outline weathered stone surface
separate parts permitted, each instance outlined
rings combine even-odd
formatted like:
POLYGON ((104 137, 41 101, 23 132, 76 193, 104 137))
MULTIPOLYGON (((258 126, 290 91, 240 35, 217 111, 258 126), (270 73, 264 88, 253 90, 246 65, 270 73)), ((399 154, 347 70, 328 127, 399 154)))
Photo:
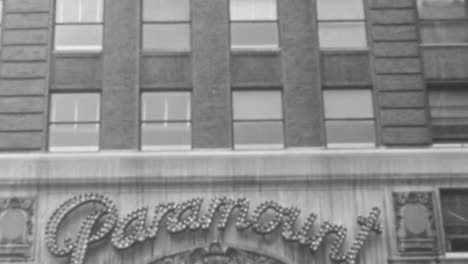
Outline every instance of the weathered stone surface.
POLYGON ((429 144, 431 140, 430 137, 430 131, 429 127, 425 126, 419 127, 386 127, 382 128, 382 139, 384 145, 424 145, 429 144))
POLYGON ((231 81, 233 86, 257 86, 268 85, 281 86, 281 58, 278 53, 268 54, 263 54, 248 53, 244 54, 233 54, 231 64, 231 74, 232 72, 231 81))
POLYGON ((368 2, 372 9, 376 8, 374 9, 381 8, 410 8, 415 6, 415 1, 413 0, 369 0, 368 2))
POLYGON ((426 100, 425 93, 421 91, 422 92, 379 92, 379 104, 381 108, 385 108, 414 107, 424 107, 426 104, 426 100))
POLYGON ((43 138, 43 132, 0 132, 0 150, 40 150, 42 146, 43 138))
POLYGON ((137 51, 140 44, 140 24, 135 22, 135 18, 139 17, 139 6, 135 1, 121 0, 114 0, 110 1, 106 1, 104 16, 104 35, 103 39, 104 54, 102 58, 102 98, 100 149, 138 149, 139 127, 139 81, 138 72, 140 55, 137 51))
POLYGON ((230 83, 230 69, 229 58, 230 50, 229 35, 228 6, 228 0, 192 0, 192 48, 193 82, 192 111, 193 128, 192 133, 192 144, 194 148, 230 148, 232 144, 231 96, 230 83))
POLYGON ((382 73, 405 73, 403 74, 412 73, 420 73, 422 69, 421 70, 421 66, 420 59, 416 57, 417 58, 378 58, 375 60, 376 70, 377 74, 382 73))
POLYGON ((381 40, 379 41, 388 40, 411 40, 418 41, 416 26, 411 25, 405 26, 391 25, 379 25, 372 27, 372 36, 374 40, 381 40))
POLYGON ((370 20, 374 24, 414 24, 416 20, 415 14, 412 9, 402 9, 398 10, 394 9, 387 10, 384 9, 380 10, 370 10, 370 20))
POLYGON ((15 0, 11 1, 6 1, 5 6, 5 11, 8 12, 25 12, 23 11, 32 12, 40 12, 49 11, 50 1, 51 0, 15 0))
POLYGON ((2 59, 8 61, 20 61, 43 60, 47 60, 48 53, 47 46, 42 45, 38 46, 6 46, 2 48, 2 59))
POLYGON ((33 77, 42 77, 46 76, 48 69, 47 64, 43 62, 30 62, 26 63, 24 62, 18 63, 8 62, 4 62, 1 69, 1 77, 17 78, 26 77, 26 78, 33 77))
POLYGON ((357 53, 349 52, 350 53, 328 54, 322 54, 322 69, 323 85, 343 85, 347 86, 367 84, 371 84, 369 60, 369 56, 367 52, 363 53, 361 52, 357 53))
POLYGON ((102 57, 97 54, 93 56, 73 56, 59 57, 55 56, 53 59, 52 87, 60 89, 101 89, 102 85, 102 57))
POLYGON ((17 113, 19 114, 0 114, 0 131, 39 131, 43 129, 43 113, 37 114, 23 114, 17 113))
POLYGON ((48 28, 49 24, 49 13, 11 13, 5 15, 4 20, 4 25, 3 23, 4 28, 9 29, 14 29, 25 28, 29 29, 44 28, 48 28))
POLYGON ((289 147, 312 146, 323 146, 324 144, 322 109, 321 95, 320 70, 320 59, 318 50, 314 49, 318 46, 318 36, 316 27, 314 25, 315 22, 313 9, 314 1, 302 0, 290 0, 286 1, 278 1, 280 37, 282 74, 285 121, 285 145, 289 147))
POLYGON ((3 33, 2 40, 4 44, 45 44, 48 43, 49 33, 47 29, 36 29, 20 30, 8 29, 4 29, 3 33))
POLYGON ((13 97, 7 96, 9 97, 0 97, 0 113, 15 113, 30 112, 28 113, 35 112, 43 112, 45 109, 45 98, 42 96, 37 96, 31 97, 25 96, 17 97, 13 97))
POLYGON ((418 74, 410 75, 400 74, 402 75, 378 75, 376 78, 378 90, 415 90, 424 89, 424 84, 422 75, 418 74))
POLYGON ((43 78, 36 79, 2 79, 0 82, 0 95, 43 95, 47 87, 47 81, 43 78))
POLYGON ((428 121, 427 114, 426 110, 423 108, 418 109, 384 109, 380 111, 381 122, 383 126, 408 125, 426 125, 428 121))
POLYGON ((192 74, 191 59, 188 54, 179 55, 151 56, 146 55, 142 58, 141 77, 141 83, 142 87, 156 88, 159 87, 167 88, 176 87, 192 87, 192 74))
POLYGON ((374 43, 374 47, 373 52, 376 57, 406 57, 413 56, 419 58, 419 43, 415 41, 409 42, 378 42, 374 43))
POLYGON ((427 47, 422 48, 422 52, 424 67, 425 77, 429 79, 468 79, 468 47, 464 46, 457 47, 427 47))

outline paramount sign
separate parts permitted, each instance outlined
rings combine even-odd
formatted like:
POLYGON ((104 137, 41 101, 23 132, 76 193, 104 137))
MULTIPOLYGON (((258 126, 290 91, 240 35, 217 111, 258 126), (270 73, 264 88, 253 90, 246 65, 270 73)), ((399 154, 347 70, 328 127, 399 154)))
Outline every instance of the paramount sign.
POLYGON ((284 207, 274 201, 266 201, 259 205, 249 214, 250 203, 246 198, 234 199, 223 197, 215 197, 210 200, 208 209, 203 215, 200 211, 203 199, 197 198, 180 203, 167 202, 157 204, 153 209, 151 221, 147 221, 148 213, 150 209, 146 206, 133 211, 118 221, 118 209, 112 200, 100 194, 86 193, 74 197, 66 201, 53 212, 46 226, 45 237, 47 247, 52 254, 58 257, 69 256, 69 264, 84 264, 87 251, 90 245, 111 235, 111 243, 117 249, 126 249, 137 243, 156 238, 159 229, 164 228, 170 233, 200 230, 208 230, 215 223, 218 229, 222 230, 226 228, 234 210, 239 210, 235 222, 236 228, 240 231, 252 231, 260 235, 270 234, 280 228, 282 240, 306 247, 313 253, 324 243, 324 238, 331 236, 333 240, 326 239, 331 243, 329 253, 330 259, 337 263, 355 264, 358 254, 371 232, 380 233, 381 229, 378 219, 381 211, 377 208, 373 208, 368 216, 360 216, 357 220, 360 229, 356 237, 347 251, 343 253, 342 246, 346 239, 347 231, 345 227, 325 221, 314 235, 311 230, 318 215, 311 213, 301 228, 296 228, 295 223, 300 213, 299 209, 295 207, 284 207), (99 204, 82 222, 76 238, 72 239, 67 239, 63 242, 64 246, 60 246, 57 240, 61 224, 69 214, 87 204, 99 204), (219 215, 218 221, 214 223, 215 215, 219 215), (268 221, 264 220, 267 213, 270 217, 268 221), (132 231, 128 232, 130 225, 132 231))

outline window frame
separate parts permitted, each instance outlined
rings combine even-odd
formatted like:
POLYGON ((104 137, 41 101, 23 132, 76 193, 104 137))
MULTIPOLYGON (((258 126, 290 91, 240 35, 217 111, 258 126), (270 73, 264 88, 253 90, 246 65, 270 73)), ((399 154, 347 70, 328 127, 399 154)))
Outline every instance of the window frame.
POLYGON ((139 98, 140 98, 139 116, 139 150, 146 152, 169 151, 187 151, 193 149, 193 113, 192 109, 193 105, 193 92, 190 90, 180 90, 167 89, 163 90, 141 90, 139 98), (145 94, 166 94, 168 93, 173 93, 188 94, 188 99, 189 105, 188 109, 190 113, 189 119, 165 120, 146 120, 143 118, 144 114, 144 107, 143 98, 145 94), (143 126, 146 124, 164 124, 162 123, 179 124, 189 124, 190 130, 190 135, 189 137, 190 141, 190 145, 171 145, 151 146, 145 147, 143 144, 143 126))
POLYGON ((323 121, 324 127, 325 147, 328 149, 369 149, 376 148, 378 145, 377 121, 376 112, 376 107, 374 95, 374 91, 372 86, 359 86, 355 87, 323 87, 321 93, 322 91, 323 113, 323 121), (327 117, 325 111, 326 104, 325 99, 325 92, 330 90, 339 91, 354 91, 359 90, 364 91, 368 91, 370 94, 372 110, 372 118, 365 117, 349 118, 343 118, 327 117), (350 143, 328 143, 327 122, 329 121, 341 121, 345 122, 362 121, 373 121, 373 126, 374 142, 350 143))
MULTIPOLYGON (((271 0, 275 2, 275 19, 232 19, 231 9, 232 1, 236 0, 228 0, 228 8, 229 26, 229 30, 230 50, 235 52, 238 51, 278 51, 280 48, 280 44, 281 40, 279 24, 279 3, 278 5, 279 0, 271 0), (276 42, 274 46, 247 45, 237 46, 233 46, 233 24, 273 24, 276 28, 276 42)), ((250 1, 256 1, 252 0, 250 1)))
MULTIPOLYGON (((443 216, 443 208, 444 206, 442 202, 442 196, 443 192, 464 192, 468 195, 468 188, 448 187, 437 188, 436 194, 438 203, 436 204, 438 210, 437 217, 439 220, 438 229, 439 229, 438 233, 440 234, 440 241, 442 249, 442 253, 448 258, 468 259, 468 251, 462 251, 458 252, 454 251, 449 251, 448 238, 447 234, 445 230, 445 220, 443 216)), ((467 233, 464 239, 468 239, 468 235, 467 233)))
POLYGON ((140 48, 143 53, 190 53, 192 50, 192 0, 188 0, 188 12, 189 16, 186 21, 182 19, 168 20, 150 20, 146 21, 144 15, 144 5, 146 0, 140 0, 140 5, 141 9, 140 12, 141 17, 140 24, 140 30, 141 34, 140 41, 140 48), (145 48, 144 44, 145 36, 145 25, 187 25, 189 30, 188 35, 188 49, 167 49, 149 48, 145 48))
POLYGON ((237 89, 233 88, 231 91, 232 117, 232 146, 233 150, 280 150, 286 148, 286 144, 285 137, 286 139, 285 126, 284 92, 281 88, 259 89, 251 88, 253 89, 237 89), (251 119, 237 119, 234 114, 235 110, 234 109, 234 93, 238 92, 278 92, 280 96, 281 110, 280 109, 281 118, 269 118, 257 119, 259 118, 251 119), (235 126, 236 122, 239 123, 271 123, 275 122, 280 123, 282 127, 281 131, 282 135, 281 144, 242 144, 240 147, 236 145, 235 126))
POLYGON ((466 35, 468 38, 468 1, 464 0, 465 12, 465 18, 425 18, 421 17, 421 13, 419 9, 419 5, 418 0, 416 0, 416 9, 418 20, 417 24, 419 31, 420 45, 423 46, 429 46, 427 47, 434 46, 468 46, 468 39, 464 42, 424 42, 422 36, 422 31, 423 25, 427 25, 448 22, 463 22, 466 27, 466 35))
MULTIPOLYGON (((100 17, 100 21, 94 22, 69 22, 57 21, 58 10, 59 0, 54 0, 53 24, 53 32, 52 51, 55 53, 102 53, 103 49, 104 35, 104 27, 105 5, 105 0, 95 0, 101 2, 100 17), (57 26, 100 26, 100 44, 99 49, 87 48, 76 48, 80 46, 78 45, 72 46, 75 48, 66 49, 57 49, 56 41, 57 39, 57 26)), ((78 1, 83 1, 81 0, 75 0, 78 1)))
POLYGON ((50 91, 49 94, 49 101, 47 127, 48 131, 47 136, 47 151, 55 153, 68 152, 96 152, 100 151, 101 128, 102 118, 101 119, 102 111, 102 93, 99 91, 50 91), (97 105, 98 113, 98 121, 80 121, 76 122, 72 121, 52 121, 53 105, 53 95, 58 95, 56 94, 62 95, 83 94, 98 95, 98 107, 97 105), (97 145, 92 147, 76 147, 72 146, 58 147, 53 147, 50 145, 51 141, 51 129, 52 125, 79 125, 81 124, 91 124, 97 125, 98 130, 97 137, 97 145))
MULTIPOLYGON (((432 107, 430 99, 430 95, 431 91, 445 91, 449 93, 452 91, 459 91, 468 88, 468 83, 463 82, 453 81, 448 80, 441 82, 428 82, 426 90, 427 90, 427 103, 429 118, 429 123, 431 131, 431 135, 432 147, 439 148, 451 148, 468 147, 468 132, 467 135, 467 140, 463 141, 464 140, 439 139, 436 139, 434 132, 434 125, 432 111, 432 107)), ((466 106, 468 109, 468 101, 466 106)), ((450 119, 450 117, 446 117, 444 118, 450 119)), ((468 119, 468 114, 466 118, 468 119)))
POLYGON ((367 21, 367 1, 361 0, 360 1, 362 5, 363 13, 363 17, 358 19, 359 18, 346 18, 342 19, 338 18, 332 18, 334 19, 329 18, 323 19, 319 18, 319 11, 320 13, 319 7, 318 0, 317 0, 316 5, 316 19, 317 30, 318 44, 320 51, 356 51, 369 50, 370 45, 369 41, 369 35, 367 21), (355 46, 341 47, 328 47, 326 46, 322 47, 320 33, 321 32, 320 28, 321 24, 325 24, 328 23, 362 23, 363 25, 365 37, 364 40, 365 46, 359 47, 355 46))

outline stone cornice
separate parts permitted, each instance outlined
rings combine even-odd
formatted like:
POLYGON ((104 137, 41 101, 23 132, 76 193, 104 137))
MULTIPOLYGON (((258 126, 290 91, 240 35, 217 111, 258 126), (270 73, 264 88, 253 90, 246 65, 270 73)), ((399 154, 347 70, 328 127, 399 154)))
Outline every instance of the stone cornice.
POLYGON ((323 183, 340 182, 359 184, 392 183, 407 183, 424 181, 435 182, 459 181, 468 183, 468 149, 428 149, 384 149, 350 150, 293 149, 273 151, 233 151, 227 150, 176 152, 139 152, 135 151, 117 152, 107 151, 92 153, 48 153, 4 154, 0 155, 0 186, 44 185, 65 184, 93 184, 104 185, 127 184, 184 184, 209 182, 214 184, 237 183, 272 183, 299 184, 305 182, 323 183))

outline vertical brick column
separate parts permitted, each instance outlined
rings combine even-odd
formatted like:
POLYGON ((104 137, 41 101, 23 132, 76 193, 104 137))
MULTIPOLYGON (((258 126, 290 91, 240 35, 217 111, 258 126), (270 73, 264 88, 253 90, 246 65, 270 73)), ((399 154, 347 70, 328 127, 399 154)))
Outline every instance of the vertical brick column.
POLYGON ((192 99, 193 137, 193 148, 230 148, 232 143, 232 129, 231 106, 229 54, 230 50, 229 39, 228 0, 192 0, 192 43, 193 95, 192 99))
POLYGON ((372 30, 373 52, 375 60, 376 87, 377 91, 382 135, 382 145, 425 145, 430 143, 430 133, 426 108, 425 89, 423 78, 423 70, 420 56, 419 41, 417 26, 417 14, 415 0, 368 0, 370 6, 369 21, 372 30))
POLYGON ((44 148, 45 125, 45 108, 48 72, 50 29, 49 31, 50 13, 50 0, 5 0, 4 5, 4 13, 2 35, 0 85, 0 151, 11 150, 40 150, 44 148))
POLYGON ((138 148, 139 109, 139 76, 138 71, 139 67, 140 23, 139 1, 117 0, 105 0, 104 17, 103 62, 103 77, 102 97, 101 130, 100 145, 101 149, 134 149, 138 148))
POLYGON ((305 0, 289 0, 287 1, 278 1, 281 54, 282 54, 282 67, 284 90, 285 133, 286 143, 286 147, 309 146, 320 146, 324 145, 324 137, 323 133, 324 129, 320 74, 320 61, 317 28, 315 24, 315 1, 305 0))

